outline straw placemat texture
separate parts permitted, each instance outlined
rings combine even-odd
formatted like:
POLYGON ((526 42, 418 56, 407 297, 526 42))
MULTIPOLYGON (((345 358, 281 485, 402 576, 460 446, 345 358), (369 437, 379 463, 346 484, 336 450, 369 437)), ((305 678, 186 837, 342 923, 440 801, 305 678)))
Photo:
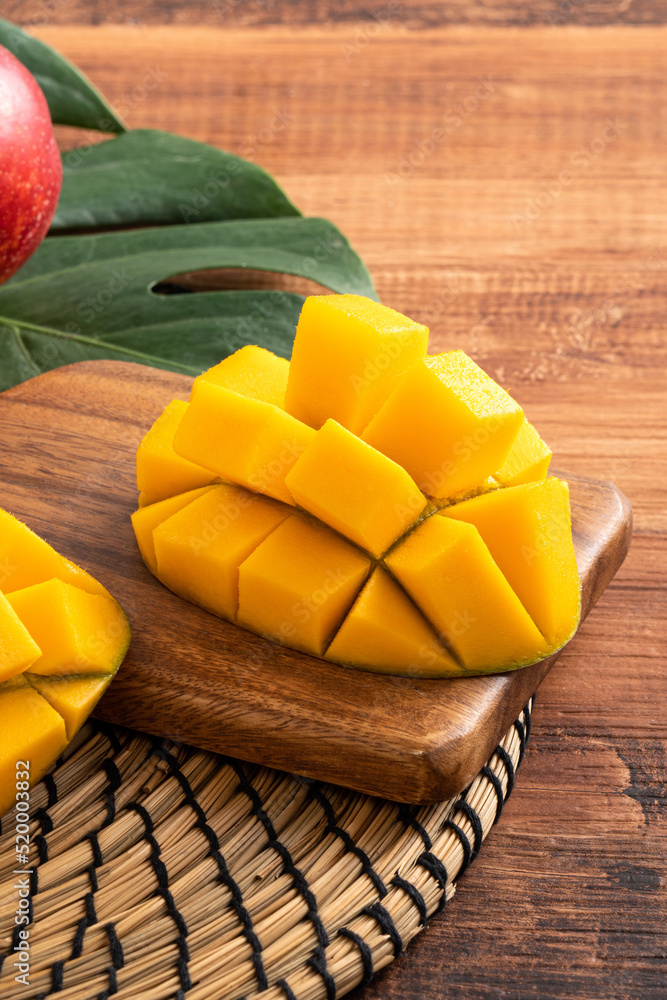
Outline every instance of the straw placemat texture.
POLYGON ((454 893, 455 883, 474 859, 512 789, 530 729, 531 700, 471 785, 456 798, 433 806, 408 807, 95 722, 89 723, 50 775, 30 792, 31 865, 28 883, 29 946, 20 941, 15 917, 19 904, 14 812, 5 816, 0 837, 0 991, 3 1000, 35 1000, 58 993, 61 1000, 237 1000, 262 994, 264 1000, 335 1000, 394 960, 454 893), (28 951, 29 985, 14 980, 28 951))

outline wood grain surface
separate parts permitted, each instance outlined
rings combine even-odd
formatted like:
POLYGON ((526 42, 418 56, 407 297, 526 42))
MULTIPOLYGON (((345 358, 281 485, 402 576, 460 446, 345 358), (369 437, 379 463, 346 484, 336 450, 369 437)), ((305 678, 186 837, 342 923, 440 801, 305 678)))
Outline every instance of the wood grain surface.
MULTIPOLYGON (((472 0, 400 3, 387 23, 388 0, 372 3, 200 3, 115 0, 5 0, 1 13, 24 23, 75 60, 124 111, 131 126, 167 128, 250 156, 273 171, 305 212, 330 217, 345 230, 370 266, 383 301, 431 325, 434 348, 461 347, 510 388, 553 446, 559 468, 614 482, 628 495, 635 512, 635 533, 628 560, 540 689, 529 748, 512 798, 448 911, 374 984, 354 996, 361 1000, 663 1000, 667 949, 666 697, 664 584, 667 549, 665 397, 667 388, 667 183, 665 177, 667 6, 654 0, 472 0), (474 97, 481 76, 494 86, 485 99, 474 97)), ((90 140, 71 131, 61 134, 67 144, 90 140)))
MULTIPOLYGON (((441 802, 463 790, 474 778, 557 659, 557 654, 528 668, 502 675, 451 680, 400 678, 349 669, 279 646, 187 603, 159 584, 144 566, 131 530, 130 515, 136 506, 135 453, 142 436, 172 398, 189 398, 191 378, 137 365, 99 360, 58 368, 0 395, 0 507, 9 510, 105 585, 126 610, 133 632, 131 647, 119 673, 94 713, 100 719, 390 799, 411 803, 441 802), (46 462, 51 470, 41 489, 34 489, 46 462)), ((611 484, 576 478, 570 482, 574 540, 582 586, 582 616, 586 615, 620 566, 631 541, 631 513, 626 500, 611 484)))

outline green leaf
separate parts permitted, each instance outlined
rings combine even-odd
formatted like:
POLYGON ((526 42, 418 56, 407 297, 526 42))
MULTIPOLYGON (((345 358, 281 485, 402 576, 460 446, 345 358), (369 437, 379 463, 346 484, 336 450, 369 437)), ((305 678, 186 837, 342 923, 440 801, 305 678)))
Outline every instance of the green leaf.
POLYGON ((171 295, 155 294, 155 285, 179 273, 216 268, 252 269, 306 277, 333 291, 377 297, 367 270, 341 233, 327 220, 297 217, 208 223, 70 237, 49 237, 21 270, 0 289, 0 390, 43 371, 82 359, 107 358, 139 362, 195 375, 247 343, 258 343, 288 357, 303 297, 283 291, 232 291, 171 295))
POLYGON ((284 217, 300 214, 270 175, 254 164, 211 146, 165 132, 150 130, 132 130, 111 141, 75 149, 63 154, 63 186, 51 230, 124 227, 138 225, 197 223, 230 219, 284 217))
POLYGON ((76 126, 104 132, 124 132, 125 126, 102 96, 87 78, 72 64, 52 48, 8 21, 0 19, 0 44, 9 50, 35 77, 45 95, 53 123, 76 126))

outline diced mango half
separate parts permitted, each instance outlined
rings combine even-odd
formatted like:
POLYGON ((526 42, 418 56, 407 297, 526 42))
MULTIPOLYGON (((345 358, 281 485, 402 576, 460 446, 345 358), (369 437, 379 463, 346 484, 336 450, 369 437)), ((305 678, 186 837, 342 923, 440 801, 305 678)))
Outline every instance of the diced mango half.
POLYGON ((131 515, 134 532, 143 560, 150 571, 155 575, 157 566, 153 538, 154 529, 165 520, 214 487, 207 486, 180 494, 157 502, 147 506, 141 506, 131 515))
POLYGON ((317 432, 286 478, 286 485, 297 504, 372 554, 378 557, 412 525, 425 510, 428 502, 406 471, 330 418, 317 432))
POLYGON ((266 637, 316 656, 322 656, 350 608, 370 570, 371 561, 355 547, 326 527, 316 523, 299 514, 292 514, 263 541, 239 568, 239 592, 238 623, 266 637))
POLYGON ((275 405, 243 395, 209 381, 202 381, 193 393, 192 400, 176 434, 174 445, 177 452, 195 463, 204 465, 219 477, 268 495, 289 504, 294 504, 284 479, 315 434, 312 429, 275 405))
POLYGON ((556 648, 562 646, 572 635, 578 624, 580 600, 580 588, 571 530, 568 486, 553 476, 548 479, 495 491, 443 510, 443 515, 475 526, 497 565, 549 644, 556 648))
POLYGON ((290 366, 289 361, 255 345, 247 345, 196 378, 193 387, 193 396, 202 380, 224 387, 244 396, 284 408, 286 390, 290 366))
POLYGON ((514 486, 533 481, 545 479, 548 473, 552 452, 529 421, 526 418, 521 426, 508 455, 503 464, 494 474, 494 478, 501 486, 514 486))
POLYGON ((361 436, 364 440, 405 468, 423 492, 435 497, 446 497, 474 486, 501 467, 507 456, 523 420, 523 413, 518 404, 462 351, 453 351, 418 361, 405 375, 361 436))
POLYGON ((119 605, 108 595, 92 595, 60 580, 54 579, 10 594, 7 600, 40 648, 41 654, 30 667, 31 672, 45 675, 83 673, 113 674, 127 646, 127 621, 119 605))
POLYGON ((87 676, 42 676, 37 674, 27 673, 24 677, 30 684, 64 720, 68 740, 72 739, 84 723, 111 682, 113 675, 87 676))
POLYGON ((4 681, 27 670, 41 654, 41 650, 4 595, 0 592, 0 682, 4 681))
POLYGON ((315 428, 321 427, 327 419, 332 418, 355 434, 360 434, 395 387, 404 373, 419 359, 425 357, 428 340, 428 328, 379 303, 357 295, 324 295, 307 297, 299 319, 290 366, 285 402, 286 411, 315 428))
POLYGON ((25 679, 22 674, 0 684, 0 817, 16 803, 17 769, 24 773, 23 763, 29 763, 29 780, 32 785, 41 778, 66 747, 68 740, 64 719, 25 679))
POLYGON ((292 508, 278 502, 231 485, 218 485, 160 523, 153 532, 154 549, 156 558, 156 574, 163 584, 184 598, 224 618, 235 621, 238 605, 239 567, 257 547, 291 513, 292 508))
POLYGON ((546 478, 551 453, 509 394, 460 350, 427 357, 428 329, 373 301, 352 295, 309 296, 300 316, 291 362, 250 344, 195 379, 189 405, 179 403, 170 448, 188 467, 207 471, 217 484, 172 495, 174 482, 166 471, 160 482, 147 481, 132 521, 144 562, 162 583, 191 602, 273 640, 317 656, 366 669, 428 677, 501 672, 524 666, 558 650, 577 628, 581 592, 574 558, 566 484, 546 478))
POLYGON ((137 487, 152 503, 209 484, 214 477, 209 470, 185 459, 174 450, 174 437, 189 404, 184 401, 176 399, 169 403, 143 438, 137 450, 136 461, 136 471, 137 487))
POLYGON ((373 572, 325 654, 326 659, 371 671, 418 676, 459 676, 465 674, 465 670, 443 646, 416 606, 382 568, 378 567, 373 572))
POLYGON ((495 672, 529 664, 548 654, 548 645, 498 567, 474 525, 436 514, 424 521, 386 557, 386 565, 422 610, 437 632, 469 672, 495 672))

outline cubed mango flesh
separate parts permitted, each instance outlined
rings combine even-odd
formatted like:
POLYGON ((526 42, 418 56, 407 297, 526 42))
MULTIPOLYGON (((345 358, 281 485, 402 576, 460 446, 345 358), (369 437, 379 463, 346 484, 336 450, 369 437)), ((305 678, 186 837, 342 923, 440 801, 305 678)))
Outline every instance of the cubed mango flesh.
POLYGON ((548 645, 498 567, 475 526, 436 514, 425 520, 386 557, 386 565, 420 608, 437 632, 467 670, 473 672, 494 672, 528 664, 544 657, 549 651, 548 645))
POLYGON ((560 647, 571 637, 578 623, 580 588, 571 530, 568 487, 566 483, 552 477, 547 479, 495 491, 443 510, 441 514, 475 526, 497 565, 551 647, 560 647))
POLYGON ((137 487, 152 503, 208 484, 214 478, 209 470, 201 467, 177 454, 173 448, 175 434, 188 407, 188 403, 181 400, 172 400, 157 419, 142 440, 137 450, 136 461, 136 471, 137 487))
POLYGON ((330 529, 296 512, 281 523, 239 567, 239 592, 238 623, 266 637, 316 656, 322 656, 346 615, 370 570, 371 562, 364 554, 330 529))
POLYGON ((424 512, 428 502, 406 471, 330 418, 317 432, 284 481, 296 503, 310 513, 377 557, 401 536, 424 512))
POLYGON ((94 676, 88 675, 44 676, 28 672, 24 675, 26 679, 64 720, 68 740, 72 739, 84 723, 111 682, 112 674, 94 676))
POLYGON ((214 487, 157 526, 153 532, 156 560, 156 574, 163 584, 182 597, 224 618, 235 621, 238 605, 239 567, 266 537, 292 513, 292 508, 266 497, 251 493, 239 487, 222 484, 214 487))
POLYGON ((289 361, 255 345, 247 345, 206 371, 195 379, 193 390, 194 394, 200 382, 205 381, 227 388, 242 395, 284 408, 286 390, 290 366, 289 361))
POLYGON ((419 610, 402 589, 382 568, 376 567, 335 636, 325 655, 328 660, 377 672, 419 676, 459 676, 465 674, 465 670, 442 644, 419 610))
POLYGON ((474 486, 503 465, 523 420, 523 413, 518 404, 462 351, 453 351, 418 361, 406 374, 363 433, 363 439, 406 469, 422 491, 440 499, 474 486))
POLYGON ((214 487, 208 486, 179 494, 146 506, 139 507, 131 516, 134 532, 143 560, 150 571, 155 575, 157 567, 153 537, 154 529, 165 520, 214 487))
POLYGON ((204 465, 219 477, 290 504, 294 503, 285 483, 285 477, 314 435, 314 430, 273 404, 245 396, 212 382, 202 381, 193 393, 192 400, 176 434, 174 445, 177 452, 195 463, 204 465))
POLYGON ((526 418, 521 426, 508 455, 503 464, 494 474, 494 478, 501 486, 514 486, 533 481, 545 479, 548 473, 552 452, 529 421, 526 418))
POLYGON ((41 654, 41 650, 4 595, 0 592, 0 682, 4 681, 27 670, 41 654))
POLYGON ((325 295, 307 297, 299 319, 290 366, 285 402, 286 411, 315 428, 320 427, 331 417, 356 435, 362 431, 412 364, 425 356, 428 342, 428 328, 379 303, 356 295, 325 295))

